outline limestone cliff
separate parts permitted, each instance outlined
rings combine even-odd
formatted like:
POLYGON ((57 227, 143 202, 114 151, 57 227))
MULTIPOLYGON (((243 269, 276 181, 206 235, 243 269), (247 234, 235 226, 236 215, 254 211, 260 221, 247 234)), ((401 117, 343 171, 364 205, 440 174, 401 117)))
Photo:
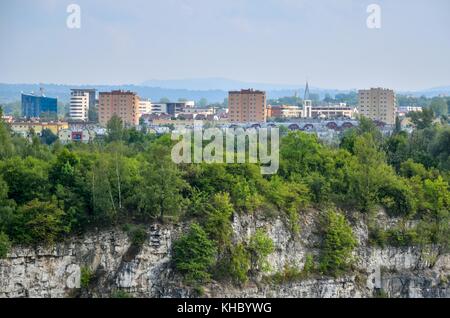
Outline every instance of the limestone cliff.
MULTIPOLYGON (((0 260, 0 297, 110 297, 116 290, 122 290, 136 297, 190 297, 195 295, 194 291, 183 285, 179 276, 171 270, 170 262, 171 244, 180 234, 182 226, 154 224, 148 227, 148 234, 145 244, 138 250, 132 244, 126 233, 120 230, 111 230, 87 234, 83 237, 70 239, 51 248, 13 248, 6 259, 0 260), (93 275, 88 288, 80 289, 81 268, 91 268, 93 275)), ((228 284, 213 282, 205 287, 205 297, 372 297, 379 291, 389 297, 450 297, 450 254, 441 253, 437 247, 419 248, 375 248, 367 245, 367 228, 363 221, 353 221, 354 230, 359 242, 359 247, 355 252, 356 264, 351 274, 338 279, 317 276, 302 280, 280 284, 266 283, 260 279, 256 279, 241 289, 228 284)), ((317 254, 317 225, 314 219, 313 211, 301 218, 301 233, 294 237, 281 219, 266 221, 263 217, 243 216, 235 216, 233 222, 234 240, 247 240, 257 228, 264 227, 277 248, 269 257, 272 273, 283 271, 286 265, 302 268, 307 254, 317 254)))

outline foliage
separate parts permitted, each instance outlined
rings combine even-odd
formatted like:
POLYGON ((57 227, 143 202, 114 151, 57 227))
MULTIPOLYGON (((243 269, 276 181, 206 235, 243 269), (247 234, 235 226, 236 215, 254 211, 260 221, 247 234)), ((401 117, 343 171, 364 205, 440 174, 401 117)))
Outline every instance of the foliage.
MULTIPOLYGON (((191 247, 206 246, 207 256, 196 255, 197 261, 191 264, 188 257, 196 253, 186 254, 179 271, 189 279, 200 276, 200 281, 209 279, 210 275, 220 272, 238 284, 244 284, 256 270, 262 270, 269 249, 259 232, 250 241, 237 244, 232 241, 232 221, 234 213, 259 215, 269 221, 280 216, 294 235, 300 232, 300 218, 311 206, 322 212, 330 207, 355 213, 365 213, 364 217, 373 218, 373 212, 383 207, 389 215, 400 219, 399 226, 383 229, 371 225, 370 232, 372 244, 403 246, 437 244, 442 250, 450 247, 449 211, 450 153, 450 127, 444 122, 435 120, 433 112, 442 106, 442 102, 417 99, 418 104, 427 106, 424 112, 410 114, 415 127, 412 133, 397 130, 385 137, 373 122, 361 117, 359 126, 342 132, 340 146, 327 146, 314 135, 303 132, 288 132, 281 138, 280 169, 276 175, 261 176, 259 164, 174 164, 170 156, 173 143, 169 135, 146 134, 145 130, 125 127, 119 118, 113 117, 108 125, 108 136, 88 144, 74 143, 63 145, 48 138, 53 136, 47 132, 42 139, 31 131, 31 139, 13 135, 8 125, 0 120, 0 229, 4 242, 27 245, 50 244, 62 240, 67 234, 81 234, 92 229, 100 229, 125 224, 134 224, 129 229, 131 240, 138 246, 146 238, 141 224, 156 220, 162 222, 176 222, 180 220, 198 223, 197 235, 181 242, 191 247)), ((300 273, 319 270, 335 275, 346 269, 351 260, 346 258, 352 245, 350 238, 344 235, 342 228, 347 228, 347 223, 336 217, 328 226, 335 230, 324 231, 324 245, 317 266, 309 258, 300 273)), ((293 268, 286 273, 295 277, 293 268)), ((401 97, 405 102, 413 99, 401 97)))
POLYGON ((267 260, 268 255, 274 251, 274 246, 273 242, 267 235, 264 230, 258 228, 251 238, 248 246, 248 250, 251 256, 253 270, 259 270, 265 272, 271 270, 267 260))
POLYGON ((130 225, 128 224, 125 229, 129 236, 131 241, 132 245, 140 247, 144 244, 147 238, 147 232, 144 226, 140 225, 130 225))
POLYGON ((5 233, 1 232, 0 233, 0 259, 6 257, 7 253, 9 252, 11 245, 11 243, 8 236, 5 233))
POLYGON ((193 223, 190 228, 189 232, 178 240, 173 245, 173 261, 176 270, 183 274, 188 283, 194 283, 205 282, 210 279, 210 275, 209 270, 215 262, 216 251, 217 251, 216 245, 213 241, 209 239, 206 233, 198 223, 193 223))
POLYGON ((118 291, 114 291, 111 295, 111 298, 122 299, 132 298, 134 297, 130 294, 123 290, 116 290, 118 291))
POLYGON ((343 214, 330 210, 326 214, 322 222, 323 238, 320 260, 320 270, 324 273, 336 276, 349 269, 349 268, 352 263, 352 253, 357 244, 357 242, 353 234, 351 227, 343 214))
POLYGON ((240 243, 233 247, 230 252, 229 260, 226 266, 226 270, 227 276, 231 278, 234 283, 242 285, 248 281, 248 274, 251 267, 251 262, 250 255, 244 244, 240 243))
POLYGON ((87 289, 93 277, 93 273, 91 269, 89 267, 85 266, 83 267, 81 267, 80 278, 80 284, 81 288, 87 289))
POLYGON ((232 229, 231 224, 231 218, 234 211, 233 205, 231 204, 229 195, 226 193, 218 193, 213 196, 211 204, 209 211, 206 212, 204 224, 204 229, 208 234, 211 239, 215 241, 218 245, 219 251, 223 251, 230 246, 231 242, 232 229))
POLYGON ((13 222, 13 226, 11 232, 11 237, 15 238, 16 243, 27 244, 41 243, 51 245, 63 234, 69 232, 70 229, 63 226, 64 211, 60 209, 54 199, 48 202, 45 202, 35 199, 18 208, 13 222))

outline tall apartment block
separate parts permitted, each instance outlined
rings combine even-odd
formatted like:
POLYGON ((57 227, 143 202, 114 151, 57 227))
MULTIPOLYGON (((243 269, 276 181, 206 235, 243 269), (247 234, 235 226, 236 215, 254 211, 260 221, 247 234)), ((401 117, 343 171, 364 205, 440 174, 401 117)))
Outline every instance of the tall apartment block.
POLYGON ((360 114, 373 120, 378 120, 390 125, 395 125, 396 99, 394 90, 379 88, 372 88, 368 90, 359 90, 359 103, 358 110, 360 114))
POLYGON ((89 121, 89 109, 93 109, 95 107, 96 97, 96 89, 71 89, 70 106, 70 118, 75 121, 89 121))
POLYGON ((114 114, 121 118, 125 125, 130 126, 135 126, 139 124, 140 115, 139 104, 139 98, 136 93, 129 91, 116 90, 111 92, 99 92, 99 106, 98 110, 99 116, 99 122, 101 126, 106 126, 108 122, 114 114))
POLYGON ((229 111, 228 115, 231 122, 266 122, 266 92, 250 89, 247 90, 235 91, 229 91, 228 103, 229 111))

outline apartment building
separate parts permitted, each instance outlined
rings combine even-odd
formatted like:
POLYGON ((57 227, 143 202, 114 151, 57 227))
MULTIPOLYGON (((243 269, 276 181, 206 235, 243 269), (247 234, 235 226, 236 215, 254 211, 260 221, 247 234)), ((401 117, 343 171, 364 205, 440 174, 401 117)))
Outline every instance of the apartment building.
POLYGON ((129 91, 125 91, 118 90, 110 92, 99 92, 99 107, 98 111, 99 117, 99 122, 101 126, 106 126, 108 122, 114 114, 121 118, 125 125, 130 126, 135 126, 139 124, 139 119, 141 115, 139 107, 139 98, 136 93, 129 91))
POLYGON ((231 122, 265 122, 267 114, 266 103, 266 92, 250 89, 246 90, 236 91, 229 91, 228 103, 229 113, 228 115, 231 122))
POLYGON ((140 99, 139 104, 139 111, 141 115, 148 114, 152 113, 152 104, 150 100, 146 99, 140 99))
POLYGON ((89 121, 89 109, 93 109, 95 107, 96 97, 96 89, 71 89, 70 105, 70 109, 69 113, 71 120, 78 121, 89 121))
POLYGON ((395 93, 393 90, 380 88, 372 88, 367 90, 359 90, 358 99, 359 97, 359 103, 358 110, 360 114, 373 120, 378 120, 390 125, 395 125, 396 102, 395 93))

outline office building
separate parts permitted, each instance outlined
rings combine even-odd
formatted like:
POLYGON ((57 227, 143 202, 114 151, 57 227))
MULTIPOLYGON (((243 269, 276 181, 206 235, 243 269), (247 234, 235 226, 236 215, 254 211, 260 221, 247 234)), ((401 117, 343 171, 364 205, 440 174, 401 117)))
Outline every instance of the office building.
POLYGON ((381 121, 389 125, 395 124, 396 102, 395 93, 393 90, 380 88, 373 88, 366 90, 360 90, 358 95, 359 103, 358 110, 361 115, 371 119, 381 121))
POLYGON ((21 99, 22 113, 22 117, 29 118, 36 118, 57 119, 57 99, 44 96, 41 94, 40 96, 32 94, 22 94, 21 99))
POLYGON ((140 113, 139 108, 139 98, 134 92, 128 91, 115 90, 111 92, 99 92, 99 107, 98 111, 99 117, 99 122, 101 126, 106 126, 109 120, 115 115, 122 119, 124 125, 131 126, 135 126, 139 124, 140 113))
POLYGON ((230 91, 228 99, 229 117, 230 122, 265 122, 267 114, 266 105, 266 93, 263 91, 248 89, 249 90, 234 91, 230 91))

